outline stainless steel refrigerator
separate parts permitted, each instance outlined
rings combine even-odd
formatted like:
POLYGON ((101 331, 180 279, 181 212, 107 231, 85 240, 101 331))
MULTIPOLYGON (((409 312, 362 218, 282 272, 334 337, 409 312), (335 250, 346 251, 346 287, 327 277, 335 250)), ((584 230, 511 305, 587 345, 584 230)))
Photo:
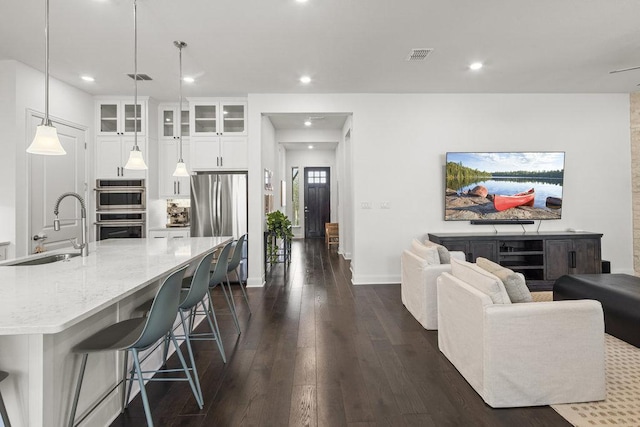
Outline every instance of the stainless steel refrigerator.
MULTIPOLYGON (((191 237, 232 236, 237 239, 248 231, 248 204, 247 173, 199 173, 191 176, 190 231, 191 237)), ((243 259, 240 270, 243 280, 246 280, 246 243, 243 252, 243 259)))

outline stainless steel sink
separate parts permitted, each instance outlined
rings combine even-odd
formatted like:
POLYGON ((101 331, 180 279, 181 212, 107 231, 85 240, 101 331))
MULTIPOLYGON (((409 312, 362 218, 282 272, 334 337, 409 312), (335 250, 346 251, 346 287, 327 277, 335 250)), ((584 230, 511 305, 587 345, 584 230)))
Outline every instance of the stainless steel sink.
POLYGON ((43 257, 32 259, 25 260, 12 263, 2 264, 8 266, 29 266, 47 264, 60 261, 67 261, 71 259, 80 255, 80 253, 64 253, 48 255, 43 257))

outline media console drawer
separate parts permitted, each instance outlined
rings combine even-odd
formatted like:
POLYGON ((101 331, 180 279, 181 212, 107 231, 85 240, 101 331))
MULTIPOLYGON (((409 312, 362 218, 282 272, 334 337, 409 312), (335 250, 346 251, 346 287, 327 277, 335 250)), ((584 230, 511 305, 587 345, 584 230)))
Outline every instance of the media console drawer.
POLYGON ((474 262, 479 257, 487 258, 524 275, 530 290, 551 290, 556 279, 565 274, 578 274, 601 273, 601 242, 602 234, 583 232, 560 232, 548 233, 529 232, 519 233, 429 233, 429 240, 441 244, 449 249, 464 252, 468 262, 474 262))

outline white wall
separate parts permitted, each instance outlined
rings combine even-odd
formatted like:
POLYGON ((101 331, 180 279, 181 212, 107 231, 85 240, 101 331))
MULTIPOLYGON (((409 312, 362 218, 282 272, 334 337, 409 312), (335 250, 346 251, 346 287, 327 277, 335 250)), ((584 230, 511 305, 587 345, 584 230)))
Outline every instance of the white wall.
MULTIPOLYGON (((603 233, 602 257, 612 262, 612 270, 632 273, 632 236, 629 107, 629 95, 621 94, 324 94, 313 95, 249 94, 249 124, 256 122, 262 112, 296 113, 312 111, 322 113, 353 112, 353 124, 351 137, 354 217, 353 280, 355 284, 399 282, 399 255, 414 236, 421 236, 428 232, 493 232, 492 226, 473 226, 466 222, 447 222, 443 221, 444 156, 447 151, 516 151, 549 150, 566 151, 563 220, 542 222, 540 232, 563 230, 569 227, 603 233), (361 202, 371 202, 373 209, 360 209, 361 202), (380 209, 380 202, 389 202, 391 209, 380 209)), ((261 150, 262 135, 253 128, 249 138, 250 150, 261 150)), ((521 226, 500 226, 499 231, 519 231, 521 226)), ((535 232, 536 224, 526 229, 535 232)))
MULTIPOLYGON (((3 170, 3 176, 10 176, 11 180, 7 188, 2 187, 3 197, 12 202, 8 210, 4 204, 0 214, 3 230, 1 240, 11 240, 8 257, 26 255, 28 243, 28 167, 29 157, 25 151, 34 135, 27 135, 26 117, 28 109, 44 114, 44 74, 19 62, 12 61, 0 61, 0 96, 3 116, 6 112, 13 112, 12 116, 5 125, 3 132, 13 136, 6 142, 12 146, 8 153, 0 158, 0 170, 3 170)), ((73 123, 88 128, 89 146, 87 157, 88 172, 86 176, 89 183, 93 180, 93 163, 94 107, 93 98, 85 92, 50 77, 49 95, 49 112, 51 118, 73 123)), ((89 211, 93 205, 89 200, 89 211)))

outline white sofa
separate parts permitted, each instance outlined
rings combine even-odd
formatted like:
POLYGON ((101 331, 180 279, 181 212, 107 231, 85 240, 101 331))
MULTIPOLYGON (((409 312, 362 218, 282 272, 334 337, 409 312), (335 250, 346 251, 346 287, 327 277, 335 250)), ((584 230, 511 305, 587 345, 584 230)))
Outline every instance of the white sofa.
MULTIPOLYGON (((401 296, 402 302, 408 310, 425 329, 434 330, 438 330, 437 301, 437 285, 436 280, 439 275, 444 272, 449 272, 451 268, 450 264, 434 264, 423 258, 414 251, 413 247, 402 252, 401 257, 401 296)), ((451 257, 464 260, 466 255, 462 252, 452 251, 449 253, 451 257)))
POLYGON ((519 303, 495 303, 492 298, 504 296, 487 292, 484 278, 475 279, 479 268, 474 264, 452 260, 452 273, 443 273, 438 279, 438 344, 441 351, 490 407, 519 407, 603 400, 606 396, 604 354, 604 324, 602 307, 598 301, 589 300, 519 303))

